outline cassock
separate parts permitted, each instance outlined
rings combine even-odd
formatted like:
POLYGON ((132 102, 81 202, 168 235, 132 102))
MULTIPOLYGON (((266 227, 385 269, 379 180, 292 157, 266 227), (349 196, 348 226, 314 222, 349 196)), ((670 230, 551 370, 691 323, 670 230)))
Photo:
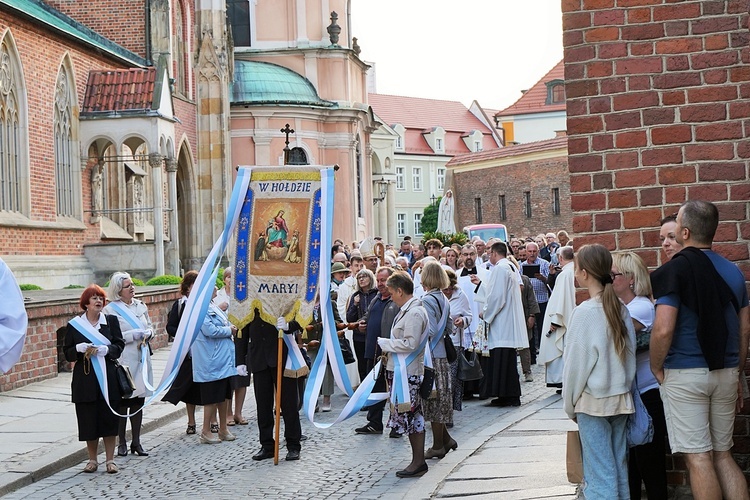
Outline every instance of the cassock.
POLYGON ((497 397, 493 404, 504 406, 519 406, 521 392, 517 364, 517 349, 529 348, 528 339, 520 289, 515 268, 507 259, 502 259, 495 264, 488 279, 480 285, 477 295, 483 301, 483 316, 488 332, 489 359, 485 360, 486 371, 480 390, 481 397, 497 397))
POLYGON ((23 296, 13 274, 2 259, 0 259, 0 296, 3 300, 0 309, 0 374, 9 371, 20 358, 24 345, 28 320, 23 296))
POLYGON ((574 262, 568 262, 557 276, 555 286, 549 299, 542 325, 540 347, 538 357, 538 362, 546 366, 546 382, 548 387, 562 387, 564 338, 575 304, 574 262), (555 331, 548 335, 552 323, 558 326, 555 331))

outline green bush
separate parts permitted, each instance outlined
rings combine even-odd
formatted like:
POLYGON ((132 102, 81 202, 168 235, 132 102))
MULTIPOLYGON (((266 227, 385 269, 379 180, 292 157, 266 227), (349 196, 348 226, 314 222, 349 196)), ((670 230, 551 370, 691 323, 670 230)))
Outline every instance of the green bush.
POLYGON ((465 244, 467 242, 468 238, 466 234, 462 232, 458 233, 448 234, 440 232, 431 232, 425 231, 423 234, 423 239, 425 242, 431 239, 435 238, 441 241, 444 246, 449 246, 455 243, 461 245, 465 244))
POLYGON ((162 276, 157 276, 147 281, 146 284, 147 286, 168 285, 179 285, 182 280, 179 276, 171 275, 160 275, 162 276))
POLYGON ((222 289, 224 287, 224 283, 222 279, 218 276, 217 275, 216 282, 216 286, 218 289, 222 289))
POLYGON ((34 284, 20 284, 19 286, 20 290, 24 291, 41 290, 43 289, 39 286, 34 284))
POLYGON ((82 285, 72 284, 70 284, 66 286, 62 289, 81 289, 86 288, 82 285))

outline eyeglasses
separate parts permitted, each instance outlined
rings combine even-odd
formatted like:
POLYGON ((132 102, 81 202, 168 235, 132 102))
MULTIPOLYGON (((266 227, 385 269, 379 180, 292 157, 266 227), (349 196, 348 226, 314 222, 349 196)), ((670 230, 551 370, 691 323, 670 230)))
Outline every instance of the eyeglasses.
POLYGON ((128 285, 123 285, 123 289, 128 289, 126 288, 134 289, 135 287, 136 286, 132 283, 128 285))
POLYGON ((369 277, 365 275, 366 276, 361 276, 357 277, 357 280, 369 280, 369 277))

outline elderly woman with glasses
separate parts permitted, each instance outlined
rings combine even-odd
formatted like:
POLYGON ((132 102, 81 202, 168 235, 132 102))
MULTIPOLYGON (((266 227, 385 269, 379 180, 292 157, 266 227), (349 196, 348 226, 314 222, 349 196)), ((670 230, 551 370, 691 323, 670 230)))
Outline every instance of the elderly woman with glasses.
MULTIPOLYGON (((142 456, 148 456, 141 444, 140 439, 143 416, 141 409, 145 401, 145 397, 151 394, 144 381, 144 375, 149 385, 153 386, 153 378, 151 362, 151 349, 149 342, 154 334, 147 306, 141 301, 135 298, 135 287, 129 274, 124 272, 116 272, 111 277, 107 293, 110 302, 104 309, 105 314, 117 316, 125 344, 125 348, 122 354, 122 363, 130 368, 136 387, 131 397, 121 401, 119 413, 124 414, 131 413, 130 417, 132 436, 130 452, 142 456)), ((127 418, 120 418, 118 456, 126 456, 128 452, 126 441, 126 433, 127 418)))
MULTIPOLYGON (((356 282, 355 291, 350 298, 347 306, 346 319, 347 323, 356 323, 364 317, 370 303, 378 293, 374 272, 364 268, 356 273, 356 282)), ((360 377, 360 380, 364 380, 368 372, 365 356, 366 333, 354 327, 353 332, 353 338, 354 348, 357 359, 357 366, 360 377)))

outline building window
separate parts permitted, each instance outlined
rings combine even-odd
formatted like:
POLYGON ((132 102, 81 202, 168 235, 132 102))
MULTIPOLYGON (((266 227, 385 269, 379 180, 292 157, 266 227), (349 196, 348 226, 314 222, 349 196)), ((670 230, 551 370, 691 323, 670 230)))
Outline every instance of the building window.
POLYGON ((445 179, 446 169, 444 168, 438 168, 437 171, 437 191, 441 193, 444 189, 445 185, 445 179))
POLYGON ((478 224, 482 223, 482 204, 481 199, 482 198, 478 197, 474 199, 475 209, 475 215, 476 223, 478 224))
POLYGON ((421 225, 422 214, 420 213, 415 213, 414 216, 414 231, 415 235, 420 235, 422 234, 421 225))
POLYGON ((406 234, 406 214, 404 213, 398 213, 397 216, 397 230, 398 236, 405 236, 406 234))
POLYGON ((403 137, 400 135, 398 135, 396 139, 396 146, 395 146, 397 150, 402 150, 404 149, 403 144, 403 137))
POLYGON ((552 206, 553 214, 556 215, 560 215, 561 211, 560 204, 560 197, 559 188, 553 188, 552 191, 552 206))
POLYGON ((176 69, 175 69, 176 91, 185 97, 188 93, 186 62, 186 40, 184 33, 185 20, 184 19, 182 2, 178 1, 175 4, 175 52, 174 56, 176 69))
POLYGON ((435 151, 438 152, 442 152, 443 150, 443 139, 439 138, 436 138, 435 141, 435 151))
POLYGON ((556 104, 560 104, 565 102, 565 89, 563 80, 558 79, 546 83, 547 91, 547 95, 546 104, 549 105, 556 104))
POLYGON ((530 191, 525 191, 523 196, 524 202, 524 213, 527 219, 532 217, 531 195, 530 191))
MULTIPOLYGON (((356 175, 357 197, 357 216, 361 218, 364 217, 363 196, 363 186, 362 182, 363 174, 362 163, 361 140, 358 138, 355 151, 356 155, 356 175)), ((295 149, 302 149, 300 148, 295 148, 291 151, 295 149)))
POLYGON ((413 191, 422 191, 422 167, 412 167, 412 185, 413 191))
POLYGON ((307 165, 309 164, 306 153, 303 148, 299 147, 294 147, 289 151, 288 156, 288 160, 287 164, 292 165, 307 165))
POLYGON ((482 143, 481 141, 474 141, 474 151, 476 152, 480 152, 483 150, 482 143))
POLYGON ((251 46, 250 8, 248 0, 227 0, 226 4, 227 24, 231 26, 233 42, 236 47, 246 47, 251 46))
POLYGON ((26 207, 25 196, 27 178, 25 174, 26 168, 24 138, 28 136, 26 124, 23 120, 24 114, 21 110, 25 103, 25 93, 19 90, 20 84, 20 66, 15 48, 7 35, 0 46, 0 211, 23 213, 26 207))
POLYGON ((404 191, 406 189, 405 186, 405 171, 404 167, 396 167, 396 189, 400 191, 404 191))
POLYGON ((77 181, 75 180, 73 162, 74 146, 72 134, 72 98, 69 78, 64 65, 59 72, 55 88, 53 125, 54 137, 56 203, 57 215, 73 217, 77 215, 75 197, 77 181))
POLYGON ((499 195, 499 201, 498 199, 499 207, 499 212, 500 220, 507 220, 506 201, 505 195, 499 195))

